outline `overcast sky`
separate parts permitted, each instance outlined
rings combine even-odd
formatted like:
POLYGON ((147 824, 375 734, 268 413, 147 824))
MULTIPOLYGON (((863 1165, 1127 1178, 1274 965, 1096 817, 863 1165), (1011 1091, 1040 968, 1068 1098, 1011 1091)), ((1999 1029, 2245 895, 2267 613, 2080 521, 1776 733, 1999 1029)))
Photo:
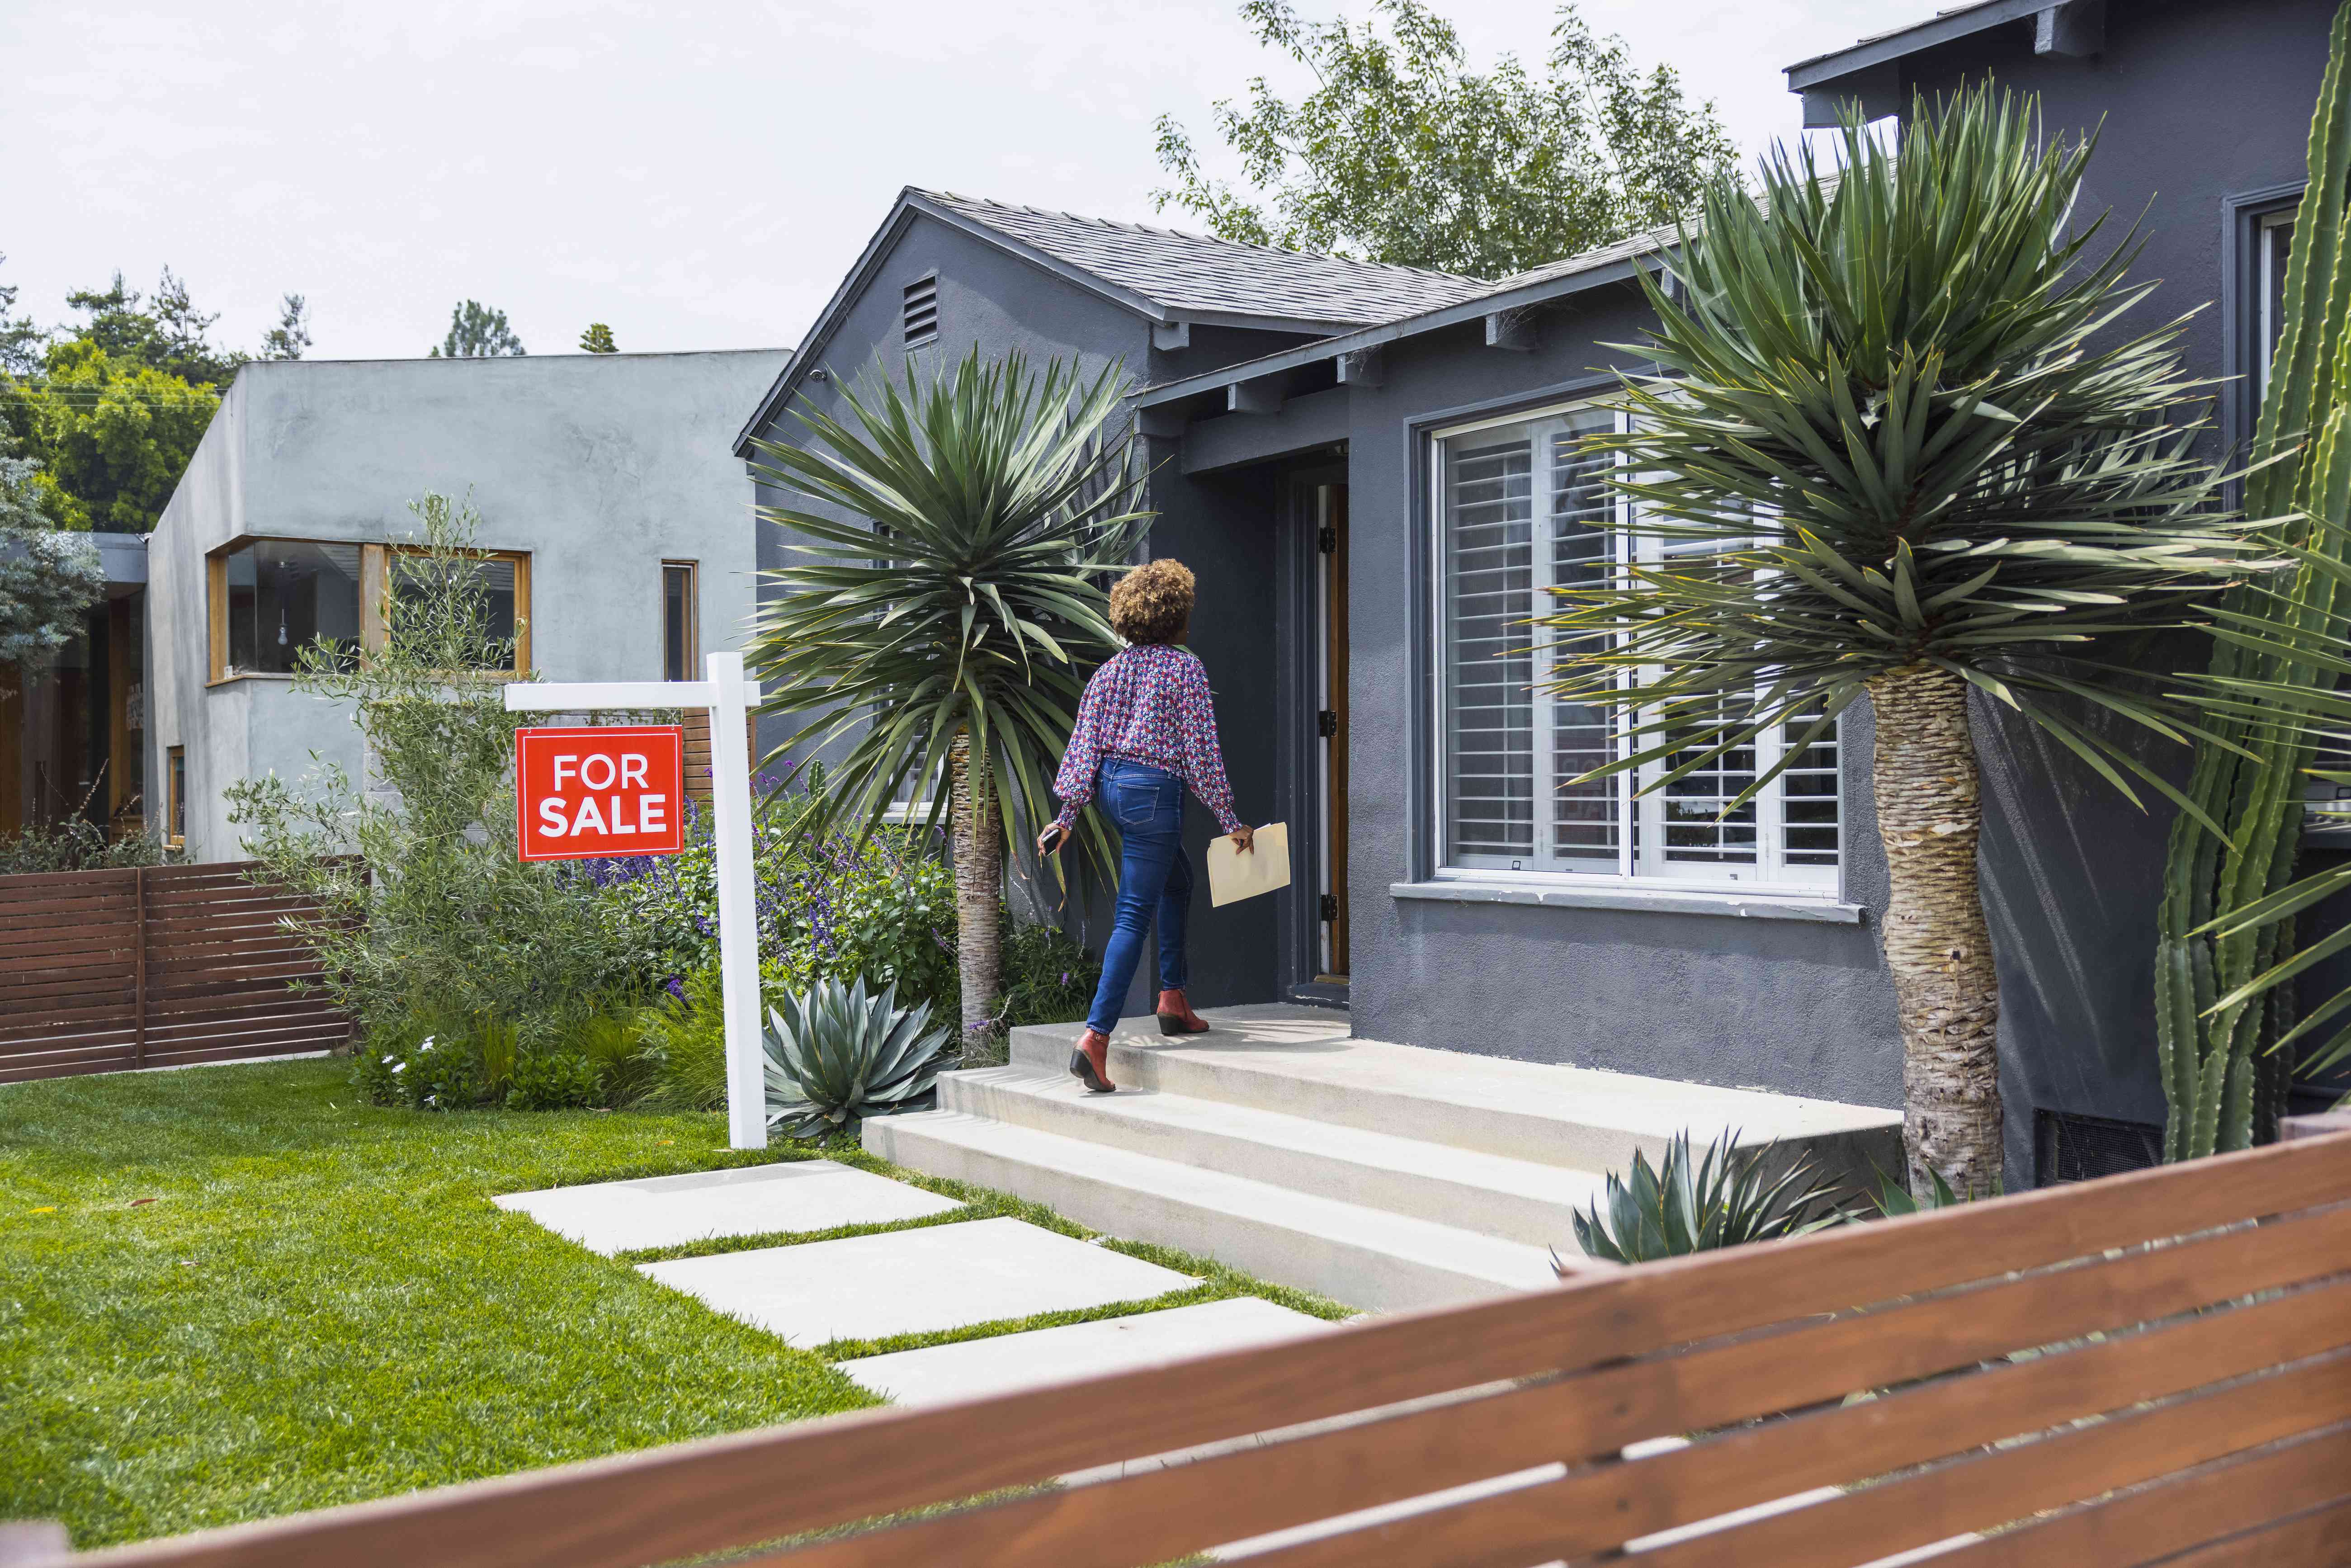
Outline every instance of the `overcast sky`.
MULTIPOLYGON (((68 288, 102 284, 116 267, 143 290, 166 263, 187 280, 222 344, 253 350, 286 290, 309 297, 318 357, 408 357, 437 342, 462 297, 504 308, 530 351, 571 351, 588 321, 608 321, 627 351, 789 345, 804 330, 905 183, 1109 217, 1198 227, 1184 214, 1154 214, 1153 119, 1172 110, 1208 149, 1210 106, 1260 73, 1293 79, 1250 38, 1226 0, 1127 6, 1086 0, 902 0, 887 7, 768 5, 263 4, 219 0, 155 11, 96 0, 0 0, 0 56, 9 67, 0 110, 0 278, 44 326, 64 319, 68 288)), ((1798 124, 1782 67, 1933 13, 1935 0, 1588 0, 1582 9, 1599 31, 1622 33, 1640 63, 1672 62, 1693 96, 1710 97, 1750 154, 1798 124)), ((1539 59, 1553 17, 1537 0, 1438 0, 1482 67, 1505 50, 1539 59)), ((1338 15, 1331 0, 1301 0, 1307 16, 1338 15)))

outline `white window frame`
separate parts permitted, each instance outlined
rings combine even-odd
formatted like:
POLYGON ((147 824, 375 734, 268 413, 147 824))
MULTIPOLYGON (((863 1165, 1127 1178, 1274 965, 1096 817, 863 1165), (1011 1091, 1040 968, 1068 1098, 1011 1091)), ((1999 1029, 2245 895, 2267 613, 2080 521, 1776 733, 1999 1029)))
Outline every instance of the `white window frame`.
MULTIPOLYGON (((1513 426, 1532 425, 1529 437, 1535 603, 1541 613, 1557 564, 1543 523, 1550 512, 1552 469, 1547 425, 1601 406, 1598 398, 1585 398, 1445 425, 1425 431, 1430 615, 1426 668, 1433 672, 1433 874, 1437 880, 1522 881, 1552 887, 1568 883, 1742 893, 1773 891, 1833 897, 1839 892, 1847 825, 1838 789, 1838 853, 1832 864, 1787 862, 1785 773, 1756 797, 1754 860, 1730 863, 1672 858, 1667 847, 1666 794, 1635 792, 1668 769, 1662 760, 1614 775, 1616 856, 1564 857, 1544 852, 1550 819, 1539 809, 1533 821, 1535 852, 1517 856, 1458 856, 1451 844, 1452 764, 1447 703, 1447 447, 1459 438, 1513 426)), ((1554 777, 1555 746, 1540 706, 1553 699, 1539 696, 1532 764, 1532 799, 1546 801, 1562 780, 1554 777)), ((1663 559, 1667 541, 1631 528, 1636 513, 1629 497, 1613 496, 1613 540, 1632 539, 1639 560, 1663 559)), ((1784 727, 1776 727, 1754 741, 1756 772, 1768 772, 1783 756, 1784 727)), ((1551 678, 1556 655, 1528 629, 1538 689, 1551 678)), ((1625 758, 1639 748, 1621 727, 1614 739, 1614 755, 1625 758)), ((1614 430, 1626 433, 1628 414, 1614 415, 1614 430)), ((1844 753, 1839 745, 1838 766, 1841 781, 1844 753)))

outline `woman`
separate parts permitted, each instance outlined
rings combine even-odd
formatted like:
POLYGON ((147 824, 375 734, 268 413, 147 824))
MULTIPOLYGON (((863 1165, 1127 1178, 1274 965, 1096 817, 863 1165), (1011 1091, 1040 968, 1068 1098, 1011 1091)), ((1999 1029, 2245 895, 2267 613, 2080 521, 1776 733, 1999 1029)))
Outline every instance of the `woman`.
POLYGON ((1179 561, 1159 559, 1127 572, 1110 592, 1109 621, 1128 645, 1098 669, 1084 690, 1072 736, 1053 788, 1064 809, 1037 840, 1040 854, 1052 855, 1066 842, 1079 811, 1097 799, 1117 827, 1123 843, 1113 928, 1106 946, 1101 980, 1070 1070, 1092 1093, 1114 1092, 1108 1075, 1107 1040, 1139 962, 1141 946, 1156 913, 1161 984, 1155 1009, 1163 1034, 1197 1033, 1210 1028, 1187 1003, 1185 934, 1192 885, 1191 863, 1181 841, 1184 794, 1187 784, 1244 852, 1253 849, 1253 830, 1236 816, 1217 744, 1210 690, 1199 659, 1183 647, 1194 602, 1195 577, 1179 561))

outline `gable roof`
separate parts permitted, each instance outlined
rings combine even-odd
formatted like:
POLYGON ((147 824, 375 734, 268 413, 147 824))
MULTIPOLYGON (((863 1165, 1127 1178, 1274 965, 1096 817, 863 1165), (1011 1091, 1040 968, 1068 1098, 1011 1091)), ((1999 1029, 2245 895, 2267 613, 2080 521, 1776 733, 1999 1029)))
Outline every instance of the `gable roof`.
POLYGON ((1277 249, 1138 224, 1123 223, 933 192, 916 192, 928 202, 1155 302, 1172 312, 1259 316, 1335 328, 1361 326, 1407 316, 1468 297, 1489 287, 1482 280, 1434 271, 1277 249))
POLYGON ((927 215, 1155 323, 1194 322, 1326 336, 1409 316, 1493 288, 1484 280, 1431 271, 1280 250, 1141 225, 1120 223, 907 187, 836 290, 769 391, 738 434, 734 451, 747 456, 750 439, 769 423, 822 354, 844 316, 914 217, 927 215))

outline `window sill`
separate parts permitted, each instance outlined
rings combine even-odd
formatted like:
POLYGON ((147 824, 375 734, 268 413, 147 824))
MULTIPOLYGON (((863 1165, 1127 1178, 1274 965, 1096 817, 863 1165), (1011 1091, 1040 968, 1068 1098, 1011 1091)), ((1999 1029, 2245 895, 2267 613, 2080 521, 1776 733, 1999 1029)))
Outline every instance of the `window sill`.
POLYGON ((253 681, 290 683, 297 678, 292 673, 253 672, 237 672, 215 677, 206 683, 206 689, 212 689, 253 681))
POLYGON ((1791 892, 1744 893, 1596 885, 1535 885, 1524 882, 1463 878, 1390 884, 1389 894, 1397 900, 1501 904, 1715 915, 1852 925, 1862 923, 1863 907, 1826 896, 1791 892))

